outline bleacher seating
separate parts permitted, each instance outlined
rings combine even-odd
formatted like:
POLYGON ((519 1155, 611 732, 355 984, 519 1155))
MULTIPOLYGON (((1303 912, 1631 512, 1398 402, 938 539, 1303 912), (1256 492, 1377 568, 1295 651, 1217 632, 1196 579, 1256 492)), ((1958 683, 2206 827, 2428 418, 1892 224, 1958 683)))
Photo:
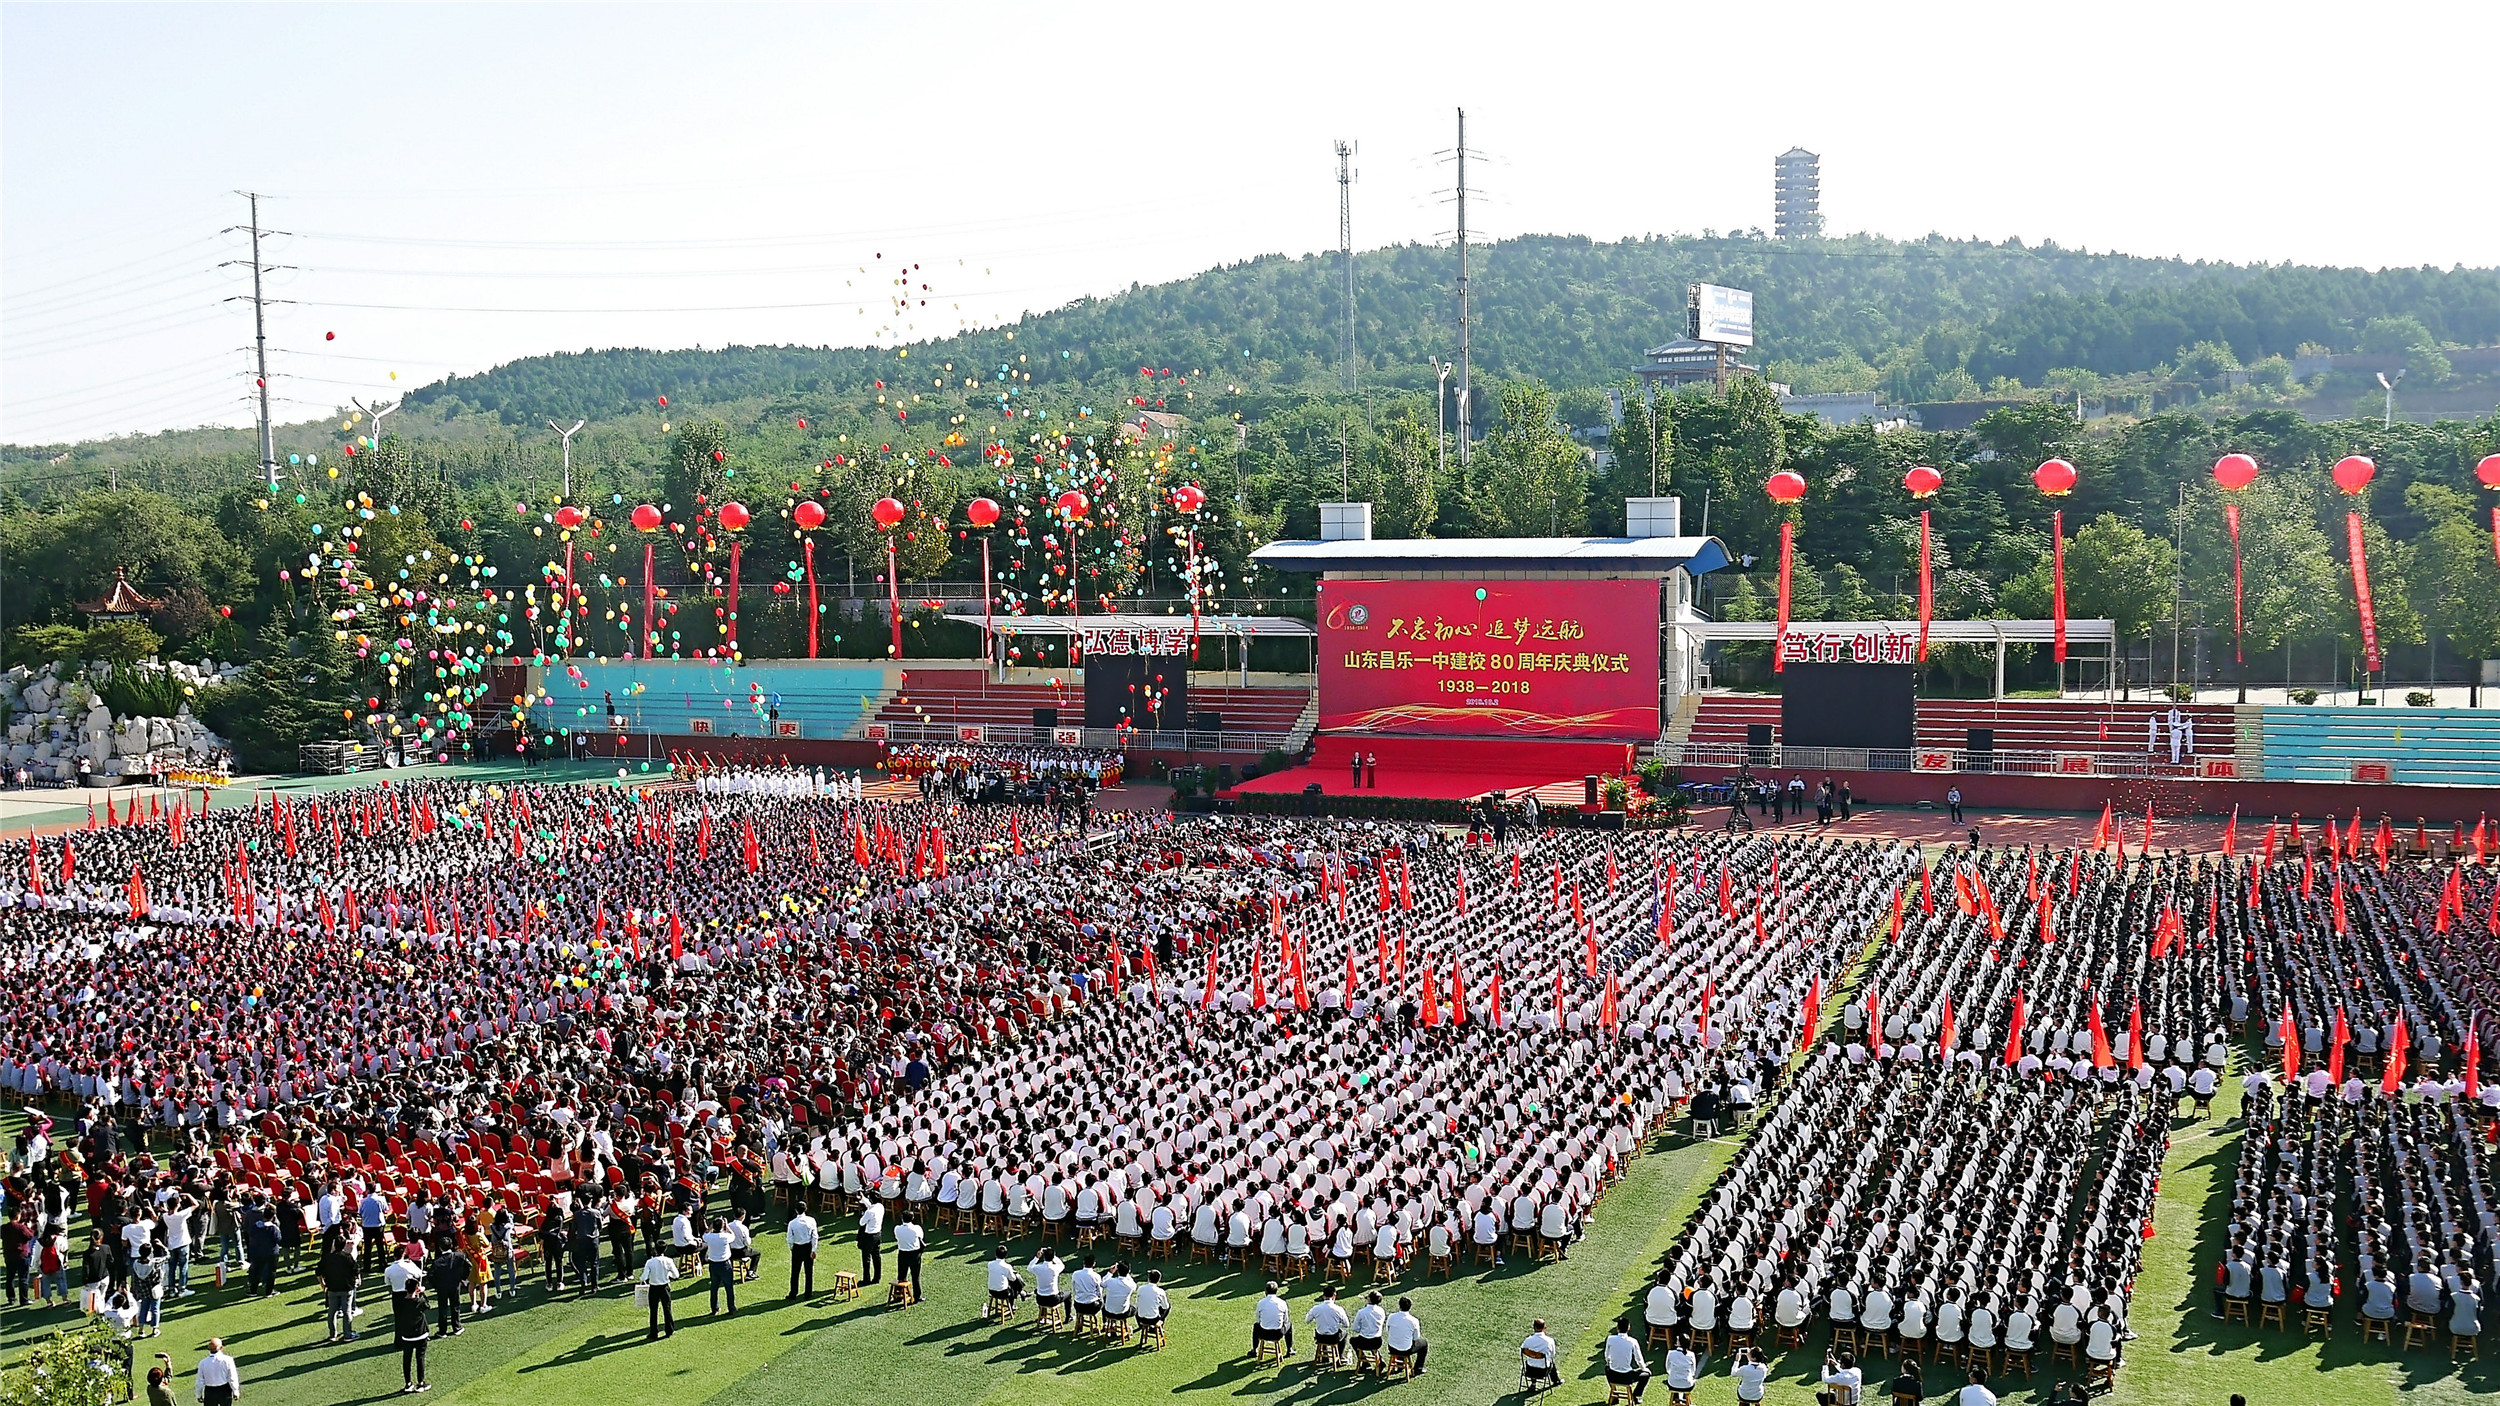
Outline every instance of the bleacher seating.
MULTIPOLYGON (((1045 683, 1002 683, 989 679, 978 669, 909 671, 903 688, 878 711, 877 721, 926 727, 971 724, 1014 729, 1030 729, 1035 708, 1057 708, 1064 726, 1081 723, 1084 701, 1082 683, 1072 678, 1057 688, 1045 683)), ((1311 694, 1308 688, 1193 685, 1186 700, 1191 714, 1219 713, 1225 735, 1290 733, 1311 694)))
POLYGON ((799 724, 803 738, 844 737, 891 696, 887 672, 875 663, 846 665, 827 662, 748 664, 732 669, 701 661, 654 660, 578 664, 578 681, 559 668, 547 669, 545 682, 559 723, 594 727, 607 698, 638 730, 675 735, 688 734, 695 719, 707 719, 716 733, 756 736, 777 721, 799 724), (778 720, 759 715, 759 709, 778 709, 778 720))
POLYGON ((2265 779, 2272 781, 2354 781, 2354 763, 2384 763, 2389 769, 2388 780, 2400 784, 2500 786, 2500 711, 2488 710, 2361 707, 2337 708, 2291 705, 2262 709, 2265 779))
MULTIPOLYGON (((2106 703, 2099 701, 1921 699, 1917 705, 1916 744, 1919 748, 1962 750, 1972 729, 1992 729, 1998 751, 2144 753, 2148 718, 2166 715, 2172 706, 2168 701, 2106 703)), ((1705 694, 1688 740, 1695 745, 1740 746, 1746 743, 1748 725, 1781 725, 1782 700, 1778 695, 1705 694)), ((2202 756, 2231 756, 2236 745, 2235 712, 2229 704, 2178 705, 2183 716, 2193 720, 2197 753, 2202 756)), ((1783 732, 1775 731, 1774 742, 1785 744, 1783 732)))

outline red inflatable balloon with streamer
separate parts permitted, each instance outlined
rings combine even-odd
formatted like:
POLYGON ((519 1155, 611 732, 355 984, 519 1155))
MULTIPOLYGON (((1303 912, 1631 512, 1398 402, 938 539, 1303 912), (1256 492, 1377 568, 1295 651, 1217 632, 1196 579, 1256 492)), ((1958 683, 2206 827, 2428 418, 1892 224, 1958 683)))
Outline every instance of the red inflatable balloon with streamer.
POLYGON ((733 500, 722 504, 717 512, 722 528, 732 531, 738 531, 745 528, 751 520, 751 512, 744 504, 733 500))
MULTIPOLYGON (((644 553, 644 580, 643 611, 636 624, 641 633, 636 653, 647 658, 656 645, 656 593, 654 573, 654 556, 652 543, 646 538, 644 553)), ((661 525, 663 515, 656 506, 646 503, 637 506, 632 512, 631 521, 638 530, 646 534, 655 533, 661 525)))
POLYGON ((585 521, 586 515, 579 507, 567 504, 558 508, 554 515, 555 524, 566 530, 577 528, 585 521))
MULTIPOLYGON (((1931 561, 1932 557, 1932 525, 1931 510, 1922 508, 1920 514, 1919 579, 1919 617, 1920 625, 1918 662, 1926 663, 1933 608, 1931 561)), ((1931 466, 1919 465, 1912 468, 1904 475, 1903 486, 1914 499, 1924 499, 1939 491, 1943 480, 1941 473, 1931 466)))
MULTIPOLYGON (((2355 508, 2347 511, 2347 544, 2363 646, 2365 672, 2379 672, 2382 666, 2367 568, 2362 514, 2355 508)), ((2333 466, 2332 477, 2337 487, 2348 496, 2358 498, 2375 476, 2375 464, 2367 457, 2355 455, 2342 458, 2333 466)))
POLYGON ((905 515, 905 510, 902 504, 894 498, 884 497, 876 501, 871 508, 871 515, 880 528, 890 530, 900 523, 905 515))
POLYGON ((826 515, 823 506, 813 499, 799 501, 793 512, 794 519, 802 529, 812 530, 822 525, 826 515))
MULTIPOLYGON (((2241 537, 2240 505, 2235 502, 2225 502, 2226 527, 2234 549, 2234 591, 2235 663, 2244 664, 2243 632, 2244 628, 2243 563, 2241 537)), ((2235 452, 2223 456, 2216 461, 2212 473, 2221 490, 2234 494, 2249 487, 2258 478, 2259 466, 2252 456, 2235 452)), ((2244 682, 2241 701, 2245 701, 2244 682)))
POLYGON ((647 533, 656 531, 661 526, 662 514, 656 506, 646 503, 636 506, 631 515, 632 524, 639 530, 647 533))
MULTIPOLYGON (((1775 673, 1784 672, 1784 642, 1790 616, 1794 521, 1783 514, 1778 574, 1777 621, 1774 643, 1773 668, 1775 673)), ((1802 476, 1789 469, 1772 474, 1765 484, 1765 491, 1775 502, 1785 506, 1794 504, 1806 494, 1808 485, 1802 476)))
POLYGON ((1194 514, 1203 507, 1206 496, 1202 488, 1194 484, 1183 484, 1173 490, 1172 498, 1175 506, 1180 512, 1194 514))
POLYGON ((2071 493, 2076 485, 2078 475, 2074 465, 2060 458, 2051 458, 2038 466, 2033 475, 2036 488, 2046 496, 2061 497, 2071 493))
MULTIPOLYGON (((2053 660, 2062 666, 2068 655, 2067 616, 2063 567, 2062 508, 2052 515, 2052 588, 2053 660)), ((2040 464, 2033 473, 2035 485, 2046 497, 2060 498, 2071 494, 2079 478, 2075 466, 2061 458, 2051 458, 2040 464)), ((2060 668, 2060 689, 2062 694, 2064 676, 2060 668)))
POLYGON ((974 528, 989 528, 999 520, 1002 511, 1000 505, 987 497, 977 497, 966 505, 966 518, 974 528))
MULTIPOLYGON (((2478 464, 2476 470, 2477 479, 2486 488, 2500 491, 2500 453, 2484 457, 2478 464)), ((2500 563, 2500 505, 2495 505, 2491 510, 2495 561, 2500 563)))

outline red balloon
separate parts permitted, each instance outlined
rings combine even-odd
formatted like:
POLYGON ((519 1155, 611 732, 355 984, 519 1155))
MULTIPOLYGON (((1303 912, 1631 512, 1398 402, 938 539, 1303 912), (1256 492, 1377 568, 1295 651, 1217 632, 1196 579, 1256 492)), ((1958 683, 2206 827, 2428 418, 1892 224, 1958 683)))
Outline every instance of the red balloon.
POLYGON ((2237 452, 2223 455, 2213 466, 2213 476, 2221 488, 2230 491, 2242 490, 2252 484, 2259 475, 2259 465, 2252 456, 2237 452))
POLYGON ((793 517, 801 528, 811 530, 821 525, 825 519, 825 511, 822 504, 812 499, 799 501, 793 512, 793 517))
POLYGON ((747 525, 747 520, 755 515, 747 511, 747 504, 733 500, 720 505, 720 525, 734 532, 747 525))
POLYGON ((1769 477, 1764 489, 1774 501, 1784 504, 1793 503, 1801 499, 1807 491, 1807 481, 1794 471, 1782 470, 1769 477))
POLYGON ((2034 472, 2035 485, 2043 494, 2054 497, 2071 493, 2077 481, 2077 472, 2073 465, 2062 459, 2052 458, 2042 463, 2034 472))
POLYGON ((1173 490, 1173 502, 1180 512, 1194 514, 1202 508, 1206 496, 1202 488, 1194 484, 1184 484, 1173 490))
POLYGON ((895 498, 885 497, 876 501, 871 507, 871 515, 880 528, 890 530, 902 521, 906 510, 895 498))
POLYGON ((966 505, 966 516, 971 525, 978 528, 987 528, 996 523, 1001 514, 1000 505, 986 497, 978 497, 966 505))
POLYGON ((2374 462, 2367 457, 2355 455, 2344 457, 2333 466, 2332 477, 2338 488, 2347 495, 2358 495, 2373 479, 2376 471, 2374 462))
POLYGON ((2500 490, 2500 454, 2493 454, 2485 457, 2479 462, 2475 471, 2478 481, 2486 488, 2500 490))
POLYGON ((559 507, 554 514, 556 524, 560 527, 568 530, 578 527, 586 519, 583 510, 576 506, 568 504, 559 507))
POLYGON ((660 511, 656 506, 645 503, 637 506, 632 512, 631 519, 634 526, 639 530, 646 532, 656 531, 661 526, 662 516, 660 511))
POLYGON ((1070 489, 1057 496, 1056 505, 1062 516, 1072 519, 1082 518, 1090 505, 1085 494, 1078 490, 1070 489))
POLYGON ((1920 465, 1909 469, 1903 479, 1904 488, 1915 498, 1923 499, 1932 495, 1940 489, 1943 480, 1939 471, 1930 466, 1920 465))

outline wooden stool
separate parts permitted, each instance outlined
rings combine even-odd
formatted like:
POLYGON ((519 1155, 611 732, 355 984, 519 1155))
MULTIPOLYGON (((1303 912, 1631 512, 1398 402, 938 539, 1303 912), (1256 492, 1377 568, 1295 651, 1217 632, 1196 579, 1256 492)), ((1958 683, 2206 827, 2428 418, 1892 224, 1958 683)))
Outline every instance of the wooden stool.
POLYGON ((1066 1326, 1069 1321, 1069 1307, 1065 1301, 1037 1305, 1035 1328, 1046 1331, 1052 1328, 1066 1326))
POLYGON ((1394 1256, 1384 1257, 1375 1253, 1371 1256, 1373 1273, 1372 1282, 1393 1281, 1398 1277, 1398 1262, 1394 1256))
POLYGON ((1413 1353, 1390 1349, 1380 1367, 1380 1374, 1383 1380, 1394 1379, 1411 1379, 1414 1371, 1413 1353))
POLYGON ((1382 1368, 1381 1354, 1376 1350, 1357 1348, 1354 1354, 1354 1367, 1357 1372, 1379 1372, 1382 1368))
POLYGON ((2104 1361, 2095 1359, 2087 1365, 2085 1380, 2085 1390, 2087 1394, 2096 1390, 2107 1390, 2114 1384, 2115 1360, 2104 1361))
POLYGON ((1647 1327, 1646 1345, 1654 1346, 1664 1342, 1672 1342, 1672 1326, 1650 1323, 1647 1327))
POLYGON ((1142 1322, 1139 1327, 1140 1346, 1150 1350, 1162 1350, 1168 1343, 1164 1318, 1142 1322))
POLYGON ((1287 1277, 1287 1258, 1281 1251, 1273 1254, 1262 1254, 1262 1271, 1267 1277, 1281 1279, 1287 1277))
POLYGON ((2235 1321, 2245 1324, 2250 1320, 2250 1301, 2244 1298, 2226 1297, 2224 1304, 2224 1319, 2226 1323, 2235 1321))
POLYGON ((1312 1363, 1315 1370, 1343 1366, 1345 1358, 1344 1340, 1315 1340, 1312 1363))
POLYGON ((1213 1245, 1193 1240, 1185 1263, 1213 1262, 1215 1249, 1213 1245))
POLYGON ((1538 1238, 1536 1258, 1539 1263, 1560 1263, 1567 1241, 1559 1238, 1547 1238, 1540 1235, 1538 1238))
POLYGON ((2278 1301, 2268 1301, 2261 1304, 2259 1308, 2257 1325, 2261 1331, 2269 1327, 2280 1330, 2287 1330, 2286 1305, 2278 1301))
POLYGON ((1338 1258, 1331 1255, 1324 1278, 1331 1279, 1349 1284, 1351 1283, 1351 1260, 1338 1258))
POLYGON ((2438 1330, 2430 1318, 2416 1314, 2409 1316, 2404 1325, 2404 1334, 2401 1351, 2413 1351, 2418 1341, 2422 1344, 2435 1344, 2438 1330))
POLYGON ((1272 1360, 1281 1365, 1285 1360, 1282 1337, 1262 1339, 1256 1346, 1254 1352, 1254 1364, 1265 1363, 1272 1360))
POLYGON ((2080 1367, 2079 1344, 2053 1343, 2051 1362, 2052 1368, 2061 1363, 2080 1367))
POLYGON ((1118 1235, 1117 1241, 1122 1256, 1134 1259, 1142 1258, 1146 1238, 1143 1232, 1131 1235, 1118 1235))
POLYGON ((1628 1406, 1632 1398, 1630 1385, 1609 1383, 1606 1406, 1618 1406, 1618 1402, 1628 1406))
POLYGON ((2033 1350, 2001 1349, 2001 1370, 2009 1375, 2019 1373, 2027 1383, 2032 1379, 2034 1355, 2033 1350))
POLYGON ((1473 1264, 1490 1266, 1494 1261, 1497 1247, 1493 1244, 1485 1243, 1474 1244, 1473 1264))
POLYGON ((1100 1238, 1101 1232, 1099 1221, 1078 1222, 1076 1233, 1076 1246, 1081 1249, 1095 1245, 1100 1238))
POLYGON ((857 1274, 850 1271, 836 1271, 833 1277, 834 1283, 833 1296, 836 1301, 849 1301, 859 1297, 860 1287, 857 1274))
POLYGON ((1853 1323, 1834 1324, 1832 1331, 1832 1348, 1835 1353, 1843 1351, 1857 1353, 1862 1351, 1859 1328, 1853 1323))
POLYGON ((2373 1317, 2364 1313, 2359 1319, 2362 1336, 2365 1345, 2374 1338, 2392 1345, 2390 1330, 2392 1320, 2373 1317))
POLYGON ((2304 1337, 2315 1335, 2328 1335, 2331 1331, 2331 1322, 2329 1310, 2305 1307, 2303 1315, 2304 1324, 2303 1331, 2304 1337))
POLYGON ((1133 1317, 1127 1316, 1114 1317, 1105 1315, 1103 1334, 1114 1345, 1125 1346, 1130 1342, 1134 1324, 1133 1317))
POLYGON ((898 1279, 891 1283, 887 1300, 887 1307, 907 1307, 919 1301, 911 1281, 898 1279))
POLYGON ((1147 1258, 1170 1259, 1176 1253, 1177 1237, 1150 1241, 1147 1258))
POLYGON ((1962 1364, 1970 1369, 1984 1372, 1992 1372, 1995 1364, 1995 1349, 1966 1346, 1961 1355, 1962 1364))
POLYGON ((1017 1299, 1013 1294, 991 1293, 985 1301, 980 1316, 983 1321, 995 1320, 1002 1323, 1011 1322, 1015 1316, 1017 1299))
POLYGON ((980 1229, 983 1234, 993 1236, 1003 1233, 1005 1226, 1004 1212, 994 1211, 986 1211, 981 1213, 980 1229))
POLYGON ((1429 1254, 1428 1273, 1436 1273, 1446 1278, 1454 1274, 1454 1256, 1447 1252, 1429 1254))
POLYGON ((2452 1363, 2461 1357, 2479 1360, 2477 1348, 2477 1334, 2452 1334, 2449 1357, 2452 1363))
POLYGON ((1783 1349, 1802 1345, 1805 1337, 1805 1329, 1802 1325, 1777 1327, 1775 1335, 1775 1344, 1783 1349))

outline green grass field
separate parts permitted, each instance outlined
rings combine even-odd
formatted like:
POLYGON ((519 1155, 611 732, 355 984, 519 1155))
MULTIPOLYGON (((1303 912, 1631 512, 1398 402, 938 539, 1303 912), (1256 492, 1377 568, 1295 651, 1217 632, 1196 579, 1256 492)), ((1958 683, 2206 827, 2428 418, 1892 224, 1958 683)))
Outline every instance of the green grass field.
MULTIPOLYGON (((877 1290, 840 1304, 828 1293, 790 1304, 779 1235, 764 1237, 764 1277, 744 1287, 736 1316, 706 1317, 702 1293, 679 1285, 677 1335, 650 1345, 628 1289, 612 1287, 587 1300, 524 1287, 517 1310, 503 1306, 430 1350, 436 1399, 501 1406, 544 1406, 662 1400, 730 1406, 784 1406, 849 1391, 883 1397, 904 1383, 915 1406, 989 1406, 1064 1401, 1081 1392, 1106 1402, 1182 1398, 1320 1403, 1366 1398, 1486 1402, 1517 1394, 1516 1346, 1534 1316, 1547 1318, 1573 1369, 1556 1402, 1595 1403, 1605 1396, 1595 1354, 1613 1316, 1626 1311, 1732 1148, 1668 1138, 1609 1192, 1568 1263, 1398 1284, 1413 1297, 1433 1345, 1432 1371, 1421 1382, 1384 1385, 1342 1373, 1315 1374, 1306 1363, 1253 1368, 1244 1358, 1256 1276, 1163 1265, 1175 1291, 1169 1350, 1155 1353, 1051 1334, 978 1322, 987 1244, 936 1236, 924 1273, 929 1298, 911 1309, 888 1310, 877 1290)), ((2166 1170, 2133 1316, 2137 1331, 2110 1401, 2157 1406, 2220 1405, 2236 1390, 2255 1403, 2463 1402, 2500 1393, 2500 1373, 2491 1363, 2449 1365, 2444 1348, 2397 1359, 2380 1346, 2363 1353, 2346 1312, 2326 1345, 2211 1320, 2194 1266, 2217 1254, 2238 1138, 2227 1093, 2213 1121, 2180 1125, 2166 1170)), ((223 1335, 245 1370, 245 1399, 255 1406, 336 1406, 397 1395, 398 1363, 381 1307, 368 1311, 363 1342, 325 1347, 319 1300, 300 1271, 277 1298, 250 1302, 232 1288, 169 1304, 166 1333, 140 1351, 168 1350, 186 1376, 208 1335, 223 1335)), ((1809 1401, 1821 1342, 1778 1358, 1773 1400, 1809 1401)), ((1 1359, 75 1316, 11 1310, 0 1338, 1 1359)), ((2007 1402, 2046 1400, 2049 1377, 1996 1387, 2007 1402)), ((848 1243, 828 1243, 819 1282, 829 1291, 832 1269, 855 1265, 848 1243)), ((1733 1402, 1733 1385, 1721 1369, 1704 1383, 1698 1402, 1733 1402)), ((1314 1289, 1292 1294, 1297 1316, 1314 1289)))

